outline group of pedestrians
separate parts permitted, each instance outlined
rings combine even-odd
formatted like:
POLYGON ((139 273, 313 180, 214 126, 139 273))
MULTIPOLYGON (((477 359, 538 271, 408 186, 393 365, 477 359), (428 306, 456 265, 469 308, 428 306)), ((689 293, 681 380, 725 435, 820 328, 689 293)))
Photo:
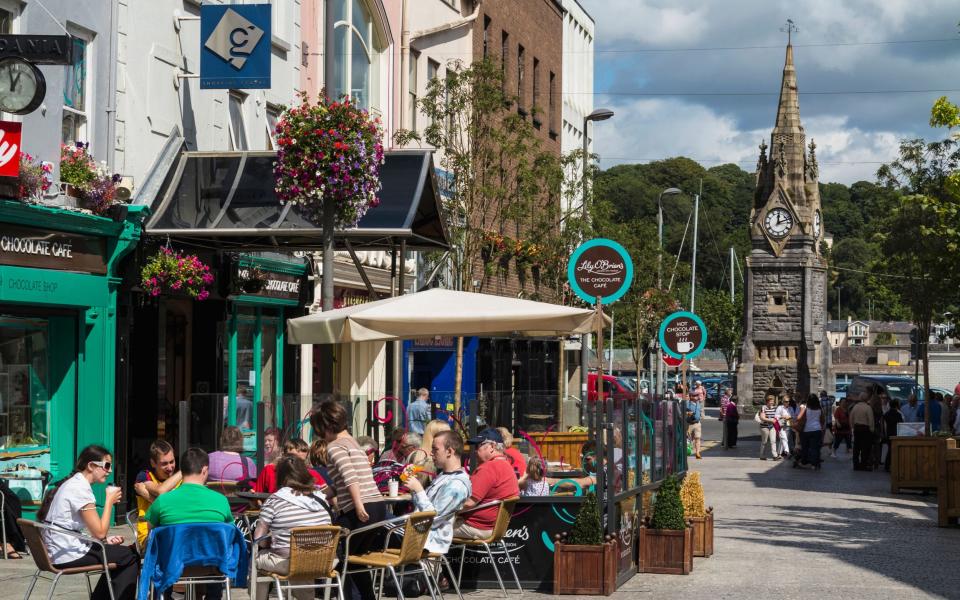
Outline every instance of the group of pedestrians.
POLYGON ((761 439, 760 456, 761 460, 769 460, 764 451, 770 450, 770 459, 777 460, 792 458, 794 468, 806 468, 819 470, 822 464, 821 451, 824 435, 828 427, 828 410, 824 409, 821 399, 817 394, 810 394, 803 403, 798 403, 788 394, 784 395, 777 405, 777 397, 773 394, 768 394, 765 398, 765 403, 755 415, 755 420, 759 426, 761 439))

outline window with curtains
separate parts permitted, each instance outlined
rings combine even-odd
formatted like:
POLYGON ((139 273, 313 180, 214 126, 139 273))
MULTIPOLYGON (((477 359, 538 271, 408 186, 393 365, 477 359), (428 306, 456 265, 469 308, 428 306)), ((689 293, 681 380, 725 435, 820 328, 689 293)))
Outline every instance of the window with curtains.
POLYGON ((373 14, 363 0, 327 0, 327 72, 329 76, 327 83, 328 92, 334 98, 348 96, 357 104, 367 109, 380 111, 379 86, 379 65, 382 46, 373 14))

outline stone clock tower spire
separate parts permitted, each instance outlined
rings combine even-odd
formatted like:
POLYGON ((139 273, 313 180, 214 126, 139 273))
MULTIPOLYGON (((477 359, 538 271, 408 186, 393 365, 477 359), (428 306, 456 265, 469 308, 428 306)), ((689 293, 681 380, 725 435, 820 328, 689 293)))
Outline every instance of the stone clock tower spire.
POLYGON ((769 143, 761 142, 756 176, 757 180, 750 220, 752 249, 746 260, 744 335, 737 385, 739 398, 759 404, 768 392, 796 391, 799 398, 826 388, 830 364, 830 348, 825 334, 826 314, 826 263, 820 253, 823 229, 814 141, 807 145, 800 117, 796 72, 789 35, 796 29, 791 20, 787 22, 788 41, 776 119, 769 143))

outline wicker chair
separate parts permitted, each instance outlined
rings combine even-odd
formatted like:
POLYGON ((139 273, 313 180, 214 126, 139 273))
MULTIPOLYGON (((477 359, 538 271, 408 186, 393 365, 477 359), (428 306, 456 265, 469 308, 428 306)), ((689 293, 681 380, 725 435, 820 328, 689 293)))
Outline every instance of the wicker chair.
POLYGON ((90 576, 102 574, 106 578, 107 586, 111 599, 115 598, 109 571, 116 568, 117 564, 107 562, 106 555, 106 550, 102 541, 82 534, 64 529, 56 528, 24 519, 17 519, 22 531, 37 569, 23 599, 28 600, 38 580, 43 579, 51 581, 51 587, 47 597, 52 598, 60 578, 66 575, 85 575, 89 596, 93 596, 90 576), (79 540, 100 546, 102 551, 103 563, 98 565, 60 569, 54 566, 41 536, 41 531, 45 529, 55 531, 59 534, 75 537, 79 540))
POLYGON ((297 527, 290 530, 290 544, 289 567, 287 574, 268 572, 259 573, 256 566, 257 546, 255 542, 252 566, 254 575, 251 579, 251 598, 256 598, 256 585, 261 581, 272 581, 276 587, 278 598, 284 598, 284 590, 309 589, 323 589, 336 588, 340 600, 345 600, 342 580, 336 569, 336 554, 342 530, 339 526, 327 526, 297 527), (301 580, 309 581, 310 583, 292 583, 301 580), (316 580, 326 580, 317 584, 316 580))
POLYGON ((466 515, 481 509, 493 506, 499 506, 496 520, 490 536, 484 539, 454 537, 450 548, 451 552, 457 547, 461 549, 460 565, 457 580, 458 590, 461 581, 466 550, 469 547, 483 547, 490 559, 501 590, 505 597, 508 597, 497 563, 490 547, 499 545, 506 557, 518 590, 522 596, 523 591, 506 544, 503 539, 506 533, 517 502, 519 497, 512 497, 499 501, 494 501, 485 503, 460 512, 459 515, 466 515))
MULTIPOLYGON (((414 512, 406 516, 396 518, 353 530, 347 535, 345 547, 346 564, 343 575, 367 571, 380 572, 389 571, 396 587, 398 600, 403 600, 402 589, 397 573, 397 569, 409 566, 419 566, 426 572, 427 566, 422 562, 424 549, 436 512, 414 512), (368 532, 380 528, 390 530, 402 526, 404 531, 400 548, 397 552, 381 551, 373 551, 358 555, 350 555, 350 541, 356 534, 368 532)), ((428 576, 428 582, 433 597, 432 584, 428 576)))

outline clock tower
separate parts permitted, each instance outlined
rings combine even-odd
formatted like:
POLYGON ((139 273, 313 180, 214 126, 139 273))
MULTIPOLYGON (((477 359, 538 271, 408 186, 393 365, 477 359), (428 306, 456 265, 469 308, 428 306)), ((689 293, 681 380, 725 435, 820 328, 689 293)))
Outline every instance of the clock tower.
POLYGON ((826 335, 826 263, 820 252, 823 228, 818 181, 818 168, 813 139, 807 144, 800 116, 792 45, 788 42, 776 120, 769 143, 761 142, 750 222, 752 249, 746 260, 744 335, 737 377, 737 392, 743 403, 762 404, 767 392, 795 391, 797 401, 826 388, 832 355, 826 335))

